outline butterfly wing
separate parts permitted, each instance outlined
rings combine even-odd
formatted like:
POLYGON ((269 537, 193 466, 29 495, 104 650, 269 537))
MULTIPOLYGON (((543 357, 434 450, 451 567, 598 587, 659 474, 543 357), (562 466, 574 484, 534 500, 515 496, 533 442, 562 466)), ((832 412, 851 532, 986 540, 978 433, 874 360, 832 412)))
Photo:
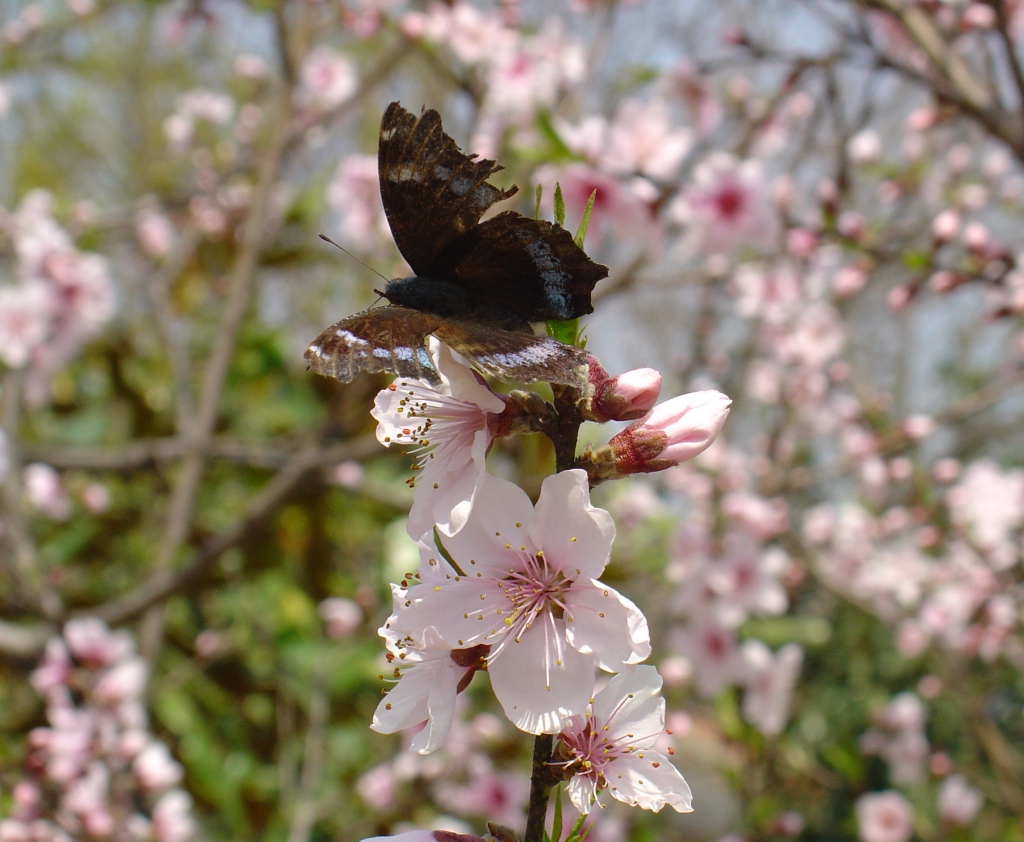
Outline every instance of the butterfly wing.
POLYGON ((418 118, 394 101, 387 108, 382 119, 379 142, 378 165, 382 202, 396 245, 417 276, 439 277, 435 270, 435 259, 440 250, 458 236, 473 228, 490 205, 515 194, 517 187, 502 190, 487 183, 485 179, 503 168, 491 160, 477 160, 463 153, 451 138, 443 131, 439 114, 434 110, 427 110, 418 118))
POLYGON ((440 379, 425 348, 426 337, 437 329, 442 321, 440 317, 402 307, 391 306, 367 310, 345 318, 320 333, 306 349, 305 356, 311 369, 322 375, 349 382, 358 374, 388 372, 437 384, 440 379))
POLYGON ((436 385, 440 378, 426 350, 426 339, 431 333, 462 355, 483 372, 502 379, 525 383, 545 381, 583 388, 586 381, 586 351, 547 338, 459 319, 449 319, 398 306, 369 309, 343 319, 320 333, 307 348, 305 355, 311 369, 322 375, 348 383, 359 373, 387 373, 425 380, 436 385))
POLYGON ((458 238, 440 253, 437 262, 441 277, 453 277, 471 288, 473 296, 479 300, 514 313, 528 321, 573 319, 593 311, 591 297, 595 284, 608 275, 607 267, 592 261, 576 243, 569 232, 554 223, 528 218, 508 210, 488 220, 458 238))
POLYGON ((582 349, 570 346, 549 338, 494 327, 464 320, 444 320, 434 332, 435 336, 467 359, 478 369, 503 381, 516 381, 522 383, 545 382, 556 383, 583 389, 587 380, 587 353, 582 349))

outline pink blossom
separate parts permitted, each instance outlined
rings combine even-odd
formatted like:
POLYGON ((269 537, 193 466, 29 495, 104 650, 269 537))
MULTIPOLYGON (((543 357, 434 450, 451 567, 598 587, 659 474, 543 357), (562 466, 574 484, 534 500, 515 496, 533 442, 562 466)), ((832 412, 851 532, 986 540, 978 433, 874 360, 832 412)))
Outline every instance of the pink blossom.
POLYGON ((182 767, 174 760, 165 744, 156 741, 152 741, 135 756, 132 767, 142 789, 149 792, 163 791, 175 786, 180 782, 183 776, 182 767))
POLYGON ((393 763, 382 763, 363 773, 356 782, 355 790, 367 805, 374 809, 382 811, 394 807, 397 801, 397 791, 399 782, 393 763))
POLYGON ((724 153, 714 153, 694 169, 694 180, 671 205, 670 214, 688 228, 687 240, 689 247, 704 255, 721 254, 732 256, 744 250, 767 251, 776 246, 780 231, 780 222, 759 163, 754 160, 740 161, 724 153))
MULTIPOLYGON (((504 49, 492 42, 488 46, 487 99, 484 107, 489 113, 509 116, 515 119, 532 117, 539 107, 553 107, 556 103, 559 92, 581 79, 586 71, 584 52, 579 44, 566 35, 562 21, 553 17, 547 17, 535 35, 526 38, 520 37, 508 43, 504 49)), ((469 4, 458 4, 455 8, 464 7, 469 4)))
POLYGON ((50 292, 43 283, 33 283, 0 289, 0 359, 9 366, 19 368, 27 363, 35 350, 47 336, 54 302, 50 292))
POLYGON ((71 503, 59 475, 51 466, 40 463, 32 463, 26 467, 24 472, 25 492, 29 501, 36 509, 55 520, 65 520, 71 515, 71 503))
POLYGON ((688 626, 678 632, 673 643, 673 650, 681 652, 692 662, 698 690, 702 696, 711 697, 727 685, 735 682, 742 668, 734 630, 722 623, 709 611, 693 619, 688 626))
POLYGON ((665 727, 665 703, 660 694, 662 680, 653 666, 639 666, 629 671, 613 676, 605 687, 592 699, 586 714, 573 715, 558 734, 560 743, 556 751, 562 762, 564 776, 570 776, 567 791, 574 806, 580 813, 587 814, 598 800, 600 793, 606 789, 616 800, 656 812, 668 805, 679 813, 692 812, 690 788, 668 756, 654 747, 665 727))
POLYGON ((439 806, 461 816, 478 816, 507 827, 522 826, 525 820, 525 808, 529 798, 530 785, 528 779, 520 774, 495 769, 484 763, 473 763, 469 770, 469 781, 464 784, 441 781, 434 789, 436 799, 439 806))
POLYGON ((379 251, 384 243, 390 243, 390 231, 380 198, 376 156, 362 155, 353 155, 343 158, 327 191, 327 202, 341 213, 339 230, 343 241, 350 248, 360 251, 375 253, 379 251))
POLYGON ((437 388, 423 381, 400 378, 378 394, 371 414, 378 421, 377 438, 385 445, 411 445, 418 459, 415 497, 407 527, 411 536, 417 538, 435 526, 445 535, 456 534, 465 523, 482 484, 486 456, 492 438, 487 419, 504 409, 504 404, 460 357, 431 337, 428 351, 442 380, 437 388))
POLYGON ((801 647, 794 643, 786 644, 773 654, 762 641, 752 639, 744 642, 740 650, 742 662, 740 682, 745 688, 743 703, 743 717, 767 736, 775 736, 781 732, 789 716, 790 700, 802 664, 803 652, 801 647))
POLYGON ((176 789, 169 791, 161 797, 154 807, 152 817, 153 842, 188 842, 194 837, 195 826, 191 816, 192 801, 190 796, 182 790, 176 789))
POLYGON ((862 795, 855 804, 860 838, 863 842, 907 842, 913 834, 912 820, 913 816, 911 805, 900 793, 892 790, 862 795))
POLYGON ((964 528, 983 550, 995 551, 1012 540, 1011 535, 1024 524, 1024 471, 1017 469, 1006 470, 991 460, 981 459, 968 466, 958 484, 947 491, 946 500, 954 522, 964 528))
POLYGON ((405 832, 390 836, 379 836, 365 839, 360 842, 485 842, 481 837, 471 834, 465 834, 448 831, 416 830, 405 832))
POLYGON ((939 788, 938 797, 938 806, 940 815, 944 824, 959 827, 967 827, 974 819, 982 807, 984 800, 982 793, 977 789, 969 785, 965 779, 958 773, 945 778, 939 788))
POLYGON ((301 96, 317 108, 328 110, 340 105, 354 93, 358 84, 358 78, 354 65, 348 58, 325 46, 321 45, 315 48, 306 58, 300 70, 300 76, 302 87, 301 96))
MULTIPOLYGON (((381 632, 388 639, 389 659, 394 666, 394 677, 397 682, 379 704, 374 714, 371 729, 387 734, 418 727, 410 745, 411 750, 426 755, 438 749, 451 729, 455 710, 456 696, 482 664, 478 650, 465 648, 455 649, 444 641, 432 626, 424 630, 418 641, 399 640, 386 626, 381 632)), ((397 613, 389 625, 398 626, 397 613)))
POLYGON ((68 621, 64 628, 64 638, 71 652, 78 661, 93 667, 107 666, 130 656, 135 648, 129 634, 125 632, 111 632, 104 622, 95 618, 85 617, 68 621))
POLYGON ((877 131, 873 129, 864 129, 852 137, 847 143, 847 153, 853 163, 864 164, 877 162, 882 156, 882 143, 877 131))
POLYGON ((660 100, 645 102, 631 98, 620 103, 608 134, 608 143, 600 163, 603 169, 609 172, 627 175, 637 174, 647 176, 655 180, 666 180, 673 177, 694 142, 689 130, 674 126, 664 102, 660 100))
POLYGON ((693 127, 698 136, 702 138, 706 137, 721 119, 722 108, 718 98, 712 94, 708 81, 688 60, 684 59, 677 62, 672 69, 668 80, 671 92, 681 100, 688 112, 687 124, 693 127))
POLYGON ((174 241, 175 234, 173 226, 166 214, 153 208, 145 208, 138 213, 135 222, 135 230, 143 251, 152 258, 160 258, 166 256, 174 241))
MULTIPOLYGON (((608 513, 590 505, 587 476, 582 470, 570 470, 545 478, 536 507, 518 486, 487 475, 463 529, 443 543, 460 571, 442 585, 426 581, 409 589, 407 605, 396 617, 395 632, 417 641, 432 625, 449 646, 468 647, 483 644, 492 646, 487 662, 492 687, 507 716, 519 728, 530 733, 555 733, 565 717, 582 712, 592 691, 594 666, 613 671, 645 659, 651 650, 646 620, 634 604, 597 579, 608 562, 615 529, 608 513)), ((423 566, 438 566, 439 559, 424 547, 423 566)))
POLYGON ((642 240, 650 244, 660 239, 656 220, 651 208, 656 195, 653 185, 644 178, 622 180, 583 163, 574 163, 558 168, 548 166, 539 168, 535 175, 535 182, 543 186, 545 195, 552 195, 556 183, 560 185, 569 219, 580 220, 591 194, 596 193, 587 233, 587 242, 598 247, 609 236, 625 240, 642 240))
POLYGON ((323 600, 318 607, 318 613, 325 624, 327 637, 336 640, 348 639, 364 620, 364 613, 357 603, 350 599, 338 597, 334 597, 323 600))
POLYGON ((468 3, 447 4, 439 2, 431 2, 426 13, 405 13, 400 24, 407 35, 445 44, 459 61, 472 65, 490 60, 496 54, 509 52, 517 40, 515 31, 507 27, 497 14, 483 11, 468 3))
POLYGON ((787 595, 779 580, 789 564, 789 559, 780 548, 765 549, 749 535, 741 530, 730 532, 726 538, 724 553, 707 570, 702 582, 714 604, 708 606, 725 624, 735 628, 751 616, 772 616, 784 613, 788 605, 787 595))
POLYGON ((142 696, 147 680, 147 668, 144 660, 140 657, 128 657, 109 667, 98 679, 93 688, 95 698, 101 702, 113 705, 142 696))
POLYGON ((732 400, 719 392, 710 390, 682 395, 658 405, 643 418, 612 438, 608 444, 615 454, 615 467, 620 474, 643 473, 663 470, 699 455, 712 444, 723 426, 732 400))

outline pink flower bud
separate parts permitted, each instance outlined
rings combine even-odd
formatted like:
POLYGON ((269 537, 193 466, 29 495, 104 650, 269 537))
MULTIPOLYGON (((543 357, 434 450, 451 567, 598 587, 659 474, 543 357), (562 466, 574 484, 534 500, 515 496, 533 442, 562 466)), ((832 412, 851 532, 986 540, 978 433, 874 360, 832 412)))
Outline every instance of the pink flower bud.
POLYGON ((655 407, 647 416, 612 438, 609 444, 615 455, 615 465, 618 474, 641 473, 663 470, 694 457, 705 450, 717 437, 729 412, 731 399, 718 391, 708 390, 678 396, 655 407))
POLYGON ((590 362, 590 381, 595 390, 590 407, 593 419, 599 421, 623 421, 639 419, 653 408, 660 393, 662 378, 658 371, 648 368, 636 369, 614 377, 610 376, 592 356, 590 362))

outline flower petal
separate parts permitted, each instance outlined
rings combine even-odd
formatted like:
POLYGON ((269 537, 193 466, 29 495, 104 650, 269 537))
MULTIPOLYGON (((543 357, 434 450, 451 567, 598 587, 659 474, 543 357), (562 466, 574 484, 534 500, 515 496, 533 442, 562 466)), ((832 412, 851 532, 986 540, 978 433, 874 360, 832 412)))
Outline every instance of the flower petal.
POLYGON ((612 796, 627 804, 656 812, 667 805, 681 813, 692 811, 692 795, 689 787, 682 775, 672 764, 669 758, 654 750, 644 750, 628 758, 624 758, 616 764, 616 775, 609 779, 609 791, 612 796))
POLYGON ((565 595, 567 640, 578 651, 594 655, 597 665, 610 672, 618 672, 627 664, 637 664, 649 657, 651 650, 649 629, 646 618, 636 605, 615 590, 593 579, 580 577, 565 595))
POLYGON ((581 713, 586 709, 594 687, 594 659, 562 644, 560 653, 550 651, 560 643, 556 636, 565 632, 560 629, 534 624, 517 640, 509 640, 489 663, 488 668, 493 689, 507 716, 519 729, 531 734, 556 733, 568 717, 581 713))
POLYGON ((586 576, 599 577, 607 564, 615 534, 614 523, 609 513, 591 505, 586 471, 574 469, 549 476, 544 480, 529 532, 536 546, 544 548, 550 564, 559 565, 570 579, 578 572, 586 576))

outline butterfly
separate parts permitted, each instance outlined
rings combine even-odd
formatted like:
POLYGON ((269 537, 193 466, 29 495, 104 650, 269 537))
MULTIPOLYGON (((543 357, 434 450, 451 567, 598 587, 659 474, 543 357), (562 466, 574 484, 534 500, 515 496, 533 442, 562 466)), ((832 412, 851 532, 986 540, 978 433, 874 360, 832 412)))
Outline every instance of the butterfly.
POLYGON ((383 114, 379 138, 378 169, 383 207, 396 244, 416 276, 390 280, 379 294, 390 303, 349 316, 321 332, 304 352, 313 371, 348 383, 359 373, 388 372, 437 384, 441 381, 424 346, 431 334, 470 361, 478 370, 502 379, 526 383, 543 381, 575 386, 585 383, 587 356, 584 350, 533 334, 530 322, 573 319, 593 311, 591 295, 596 282, 607 276, 607 268, 592 261, 561 226, 506 211, 481 222, 482 215, 493 205, 516 194, 518 187, 500 189, 486 180, 503 168, 493 161, 464 154, 443 129, 438 111, 426 109, 418 118, 394 101, 383 114))

